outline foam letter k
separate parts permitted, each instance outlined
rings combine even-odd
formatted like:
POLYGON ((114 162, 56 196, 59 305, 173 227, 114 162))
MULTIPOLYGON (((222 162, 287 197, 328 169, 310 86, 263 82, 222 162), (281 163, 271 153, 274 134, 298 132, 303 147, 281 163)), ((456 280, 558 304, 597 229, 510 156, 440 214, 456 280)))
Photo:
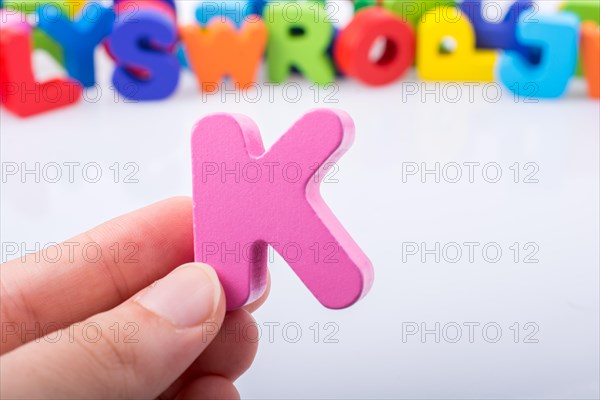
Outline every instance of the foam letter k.
POLYGON ((341 111, 317 110, 307 114, 297 122, 266 152, 258 129, 251 119, 243 116, 224 114, 210 115, 198 122, 192 135, 195 255, 196 261, 209 264, 216 270, 225 291, 228 310, 237 309, 258 298, 265 290, 267 277, 268 244, 282 256, 318 301, 328 308, 337 309, 348 307, 365 295, 373 281, 372 264, 320 197, 319 186, 326 172, 352 144, 355 128, 350 117, 341 111))

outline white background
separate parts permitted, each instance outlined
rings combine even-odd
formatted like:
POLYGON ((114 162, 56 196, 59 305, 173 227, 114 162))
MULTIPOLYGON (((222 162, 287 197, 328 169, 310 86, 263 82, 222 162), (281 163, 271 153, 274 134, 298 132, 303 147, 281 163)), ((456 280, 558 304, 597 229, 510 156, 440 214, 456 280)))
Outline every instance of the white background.
MULTIPOLYGON (((356 124, 356 143, 339 162, 338 182, 321 185, 325 200, 373 262, 376 280, 370 293, 353 307, 339 311, 324 309, 278 256, 271 265, 272 291, 267 303, 255 315, 262 332, 259 352, 251 370, 238 381, 239 391, 246 398, 530 398, 597 398, 599 394, 599 103, 585 98, 583 81, 574 81, 567 98, 526 104, 498 85, 488 88, 486 102, 482 85, 474 87, 472 99, 466 86, 427 84, 434 92, 426 95, 412 73, 404 81, 381 88, 369 88, 350 80, 340 80, 332 103, 323 100, 332 90, 320 90, 320 102, 314 102, 315 91, 301 78, 294 79, 301 87, 301 99, 295 103, 286 102, 282 87, 275 89, 273 102, 265 93, 255 104, 232 94, 201 96, 193 74, 184 72, 177 93, 167 101, 142 104, 115 103, 110 81, 113 65, 99 52, 99 80, 104 93, 98 103, 86 103, 23 121, 1 110, 1 163, 99 163, 104 177, 97 183, 88 183, 79 173, 72 184, 64 177, 59 183, 35 182, 30 175, 23 184, 20 176, 6 178, 1 190, 1 242, 49 243, 64 240, 115 216, 171 196, 191 194, 190 133, 194 123, 208 113, 223 111, 247 114, 260 126, 266 146, 272 144, 301 114, 316 107, 335 107, 349 112, 356 124), (452 162, 498 163, 503 174, 498 183, 487 183, 478 166, 473 183, 469 183, 466 166, 458 184, 415 175, 402 179, 403 162, 444 166, 452 162), (465 252, 457 263, 411 255, 403 262, 403 242, 427 243, 428 248, 450 242, 480 242, 472 263, 465 252), (462 326, 462 339, 450 344, 456 332, 450 328, 437 344, 434 335, 402 337, 402 329, 412 322, 432 329, 454 323, 462 326), (115 183, 111 164, 136 163, 138 183, 115 183), (514 171, 508 168, 516 162, 537 164, 536 183, 514 182, 514 171), (538 245, 537 263, 525 263, 522 249, 517 263, 510 247, 514 243, 538 245), (480 248, 487 242, 497 243, 504 253, 498 263, 485 262, 480 248), (497 343, 488 343, 481 330, 486 323, 496 323, 503 331, 497 343), (524 343, 526 322, 538 326, 537 343, 524 343), (302 329, 301 336, 294 344, 295 328, 282 332, 286 322, 302 329), (470 344, 468 322, 480 323, 470 344), (335 343, 326 343, 325 335, 332 332, 336 326, 335 343), (520 336, 516 344, 512 325, 519 322, 520 336), (408 96, 406 91, 418 87, 419 94, 408 96), (319 323, 319 336, 315 344, 315 323, 319 323), (279 324, 270 336, 268 325, 279 324), (463 94, 456 103, 457 87, 463 94)), ((36 66, 46 63, 36 56, 36 66)), ((491 327, 487 338, 496 336, 491 327)))

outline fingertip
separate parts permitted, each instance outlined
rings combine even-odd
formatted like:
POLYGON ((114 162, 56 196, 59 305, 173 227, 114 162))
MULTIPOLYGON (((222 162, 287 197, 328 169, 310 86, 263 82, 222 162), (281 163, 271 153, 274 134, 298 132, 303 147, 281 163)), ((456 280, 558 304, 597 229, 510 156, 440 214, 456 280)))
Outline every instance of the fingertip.
POLYGON ((209 265, 198 263, 187 263, 175 269, 165 277, 154 283, 134 301, 160 318, 168 320, 171 324, 178 328, 191 328, 206 323, 221 323, 224 313, 224 300, 223 291, 217 276, 213 269, 209 265))
POLYGON ((230 399, 240 399, 240 395, 239 393, 231 381, 221 376, 215 375, 210 375, 198 379, 192 382, 182 389, 182 391, 177 395, 176 400, 200 400, 209 399, 213 400, 230 399))
POLYGON ((185 209, 190 209, 192 206, 192 198, 189 196, 176 196, 160 201, 171 205, 174 207, 185 209))
POLYGON ((205 273, 212 284, 215 295, 215 308, 214 315, 216 319, 221 325, 225 317, 226 311, 226 302, 225 293, 217 274, 214 268, 208 264, 197 262, 191 262, 193 263, 184 264, 201 270, 205 273))

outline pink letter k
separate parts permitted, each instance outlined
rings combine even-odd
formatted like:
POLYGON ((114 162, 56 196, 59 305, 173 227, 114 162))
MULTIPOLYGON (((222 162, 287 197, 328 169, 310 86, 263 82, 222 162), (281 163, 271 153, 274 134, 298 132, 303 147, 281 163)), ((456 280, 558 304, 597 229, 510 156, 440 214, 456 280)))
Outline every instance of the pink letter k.
POLYGON ((348 307, 365 295, 374 280, 371 262, 349 235, 320 196, 319 187, 325 169, 340 158, 351 145, 354 137, 354 124, 345 112, 321 109, 308 113, 298 121, 266 152, 258 129, 251 119, 240 115, 216 114, 208 116, 198 122, 192 136, 195 260, 206 263, 215 268, 225 291, 228 310, 237 309, 257 299, 266 288, 268 244, 272 246, 286 261, 316 298, 326 307, 336 309, 348 307))

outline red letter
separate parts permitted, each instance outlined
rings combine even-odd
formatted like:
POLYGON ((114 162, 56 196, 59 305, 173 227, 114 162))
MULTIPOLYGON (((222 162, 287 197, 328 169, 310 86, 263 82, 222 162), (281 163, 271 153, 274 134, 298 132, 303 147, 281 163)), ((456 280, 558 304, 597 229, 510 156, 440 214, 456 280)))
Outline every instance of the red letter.
POLYGON ((359 12, 348 26, 340 33, 335 46, 334 55, 337 65, 346 75, 354 77, 367 84, 375 86, 384 85, 392 82, 402 76, 413 63, 415 52, 415 36, 411 27, 388 11, 380 8, 368 8, 359 12), (384 38, 386 42, 382 56, 376 61, 369 60, 369 56, 374 43, 379 38, 384 38))
POLYGON ((2 104, 9 110, 22 117, 30 116, 72 104, 81 98, 82 88, 76 81, 57 79, 42 83, 36 82, 33 73, 31 63, 31 44, 30 32, 18 27, 7 27, 2 29, 0 37, 0 96, 2 104))

